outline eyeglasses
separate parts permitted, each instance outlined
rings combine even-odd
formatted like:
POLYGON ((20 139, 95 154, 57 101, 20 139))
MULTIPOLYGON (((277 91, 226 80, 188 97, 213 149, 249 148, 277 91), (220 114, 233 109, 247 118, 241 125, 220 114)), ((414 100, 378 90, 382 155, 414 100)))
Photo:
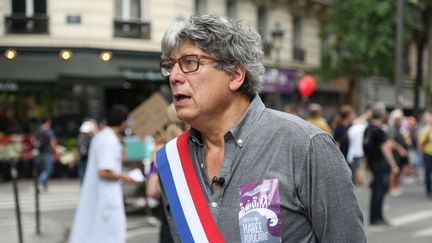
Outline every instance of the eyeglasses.
POLYGON ((215 61, 216 59, 212 57, 208 56, 200 55, 186 55, 177 59, 169 58, 170 59, 161 60, 160 65, 160 69, 162 76, 167 77, 169 77, 173 68, 176 63, 178 63, 180 68, 183 73, 189 73, 197 71, 199 68, 201 59, 206 59, 215 61))

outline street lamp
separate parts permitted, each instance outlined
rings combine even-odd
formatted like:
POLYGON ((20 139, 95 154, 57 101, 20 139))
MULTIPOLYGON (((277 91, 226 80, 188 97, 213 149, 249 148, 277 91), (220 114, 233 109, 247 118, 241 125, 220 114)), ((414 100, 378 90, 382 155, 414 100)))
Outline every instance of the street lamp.
POLYGON ((271 33, 272 37, 272 46, 274 50, 276 53, 276 62, 279 67, 280 63, 280 56, 282 48, 283 39, 284 31, 279 22, 276 22, 274 28, 271 33))
MULTIPOLYGON (((276 79, 279 83, 281 73, 279 69, 280 67, 280 59, 283 41, 283 39, 284 31, 279 22, 276 22, 273 29, 271 33, 272 37, 272 51, 276 54, 275 58, 276 58, 275 62, 278 74, 276 79)), ((273 100, 274 104, 274 108, 281 110, 282 108, 282 103, 280 91, 276 91, 269 96, 269 99, 273 100)))
POLYGON ((404 4, 404 0, 397 0, 396 26, 396 40, 395 57, 396 55, 395 62, 395 69, 396 91, 396 95, 395 93, 396 98, 395 103, 396 101, 396 106, 402 105, 403 103, 402 85, 403 65, 402 59, 403 57, 403 20, 404 4))

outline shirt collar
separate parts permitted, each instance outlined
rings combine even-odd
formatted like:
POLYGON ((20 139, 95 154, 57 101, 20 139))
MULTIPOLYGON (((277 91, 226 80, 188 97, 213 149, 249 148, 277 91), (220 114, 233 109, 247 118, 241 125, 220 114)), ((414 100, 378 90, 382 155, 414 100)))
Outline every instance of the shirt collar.
MULTIPOLYGON (((239 147, 242 147, 246 141, 252 129, 263 112, 265 108, 264 104, 259 96, 255 96, 254 98, 238 123, 225 134, 225 138, 231 136, 239 147)), ((201 139, 200 133, 195 129, 191 127, 189 134, 189 139, 193 142, 198 144, 202 144, 201 139)))

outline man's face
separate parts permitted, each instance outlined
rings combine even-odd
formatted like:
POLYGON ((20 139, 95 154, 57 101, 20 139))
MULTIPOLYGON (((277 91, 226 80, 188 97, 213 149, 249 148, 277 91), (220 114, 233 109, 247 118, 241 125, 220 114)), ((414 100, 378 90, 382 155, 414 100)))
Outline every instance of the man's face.
MULTIPOLYGON (((169 79, 172 92, 174 105, 176 109, 178 118, 192 125, 208 121, 216 116, 222 115, 229 103, 229 98, 232 92, 229 88, 229 83, 232 76, 224 71, 215 68, 216 61, 202 58, 199 62, 199 67, 197 71, 184 74, 180 68, 178 63, 173 66, 169 79)), ((187 55, 197 55, 212 56, 205 52, 190 42, 185 42, 171 53, 170 58, 177 59, 187 55)))
POLYGON ((402 126, 403 118, 404 117, 396 117, 394 122, 394 126, 398 128, 400 128, 402 126))

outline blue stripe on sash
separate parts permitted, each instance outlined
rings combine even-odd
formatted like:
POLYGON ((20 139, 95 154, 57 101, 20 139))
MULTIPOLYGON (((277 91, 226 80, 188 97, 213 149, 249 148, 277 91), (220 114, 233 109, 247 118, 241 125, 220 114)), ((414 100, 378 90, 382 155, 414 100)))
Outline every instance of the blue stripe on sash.
POLYGON ((166 153, 166 146, 163 146, 157 153, 156 158, 159 174, 165 179, 162 182, 167 195, 170 208, 172 214, 174 219, 177 231, 182 242, 194 242, 194 241, 183 211, 180 202, 174 181, 171 171, 166 153))

